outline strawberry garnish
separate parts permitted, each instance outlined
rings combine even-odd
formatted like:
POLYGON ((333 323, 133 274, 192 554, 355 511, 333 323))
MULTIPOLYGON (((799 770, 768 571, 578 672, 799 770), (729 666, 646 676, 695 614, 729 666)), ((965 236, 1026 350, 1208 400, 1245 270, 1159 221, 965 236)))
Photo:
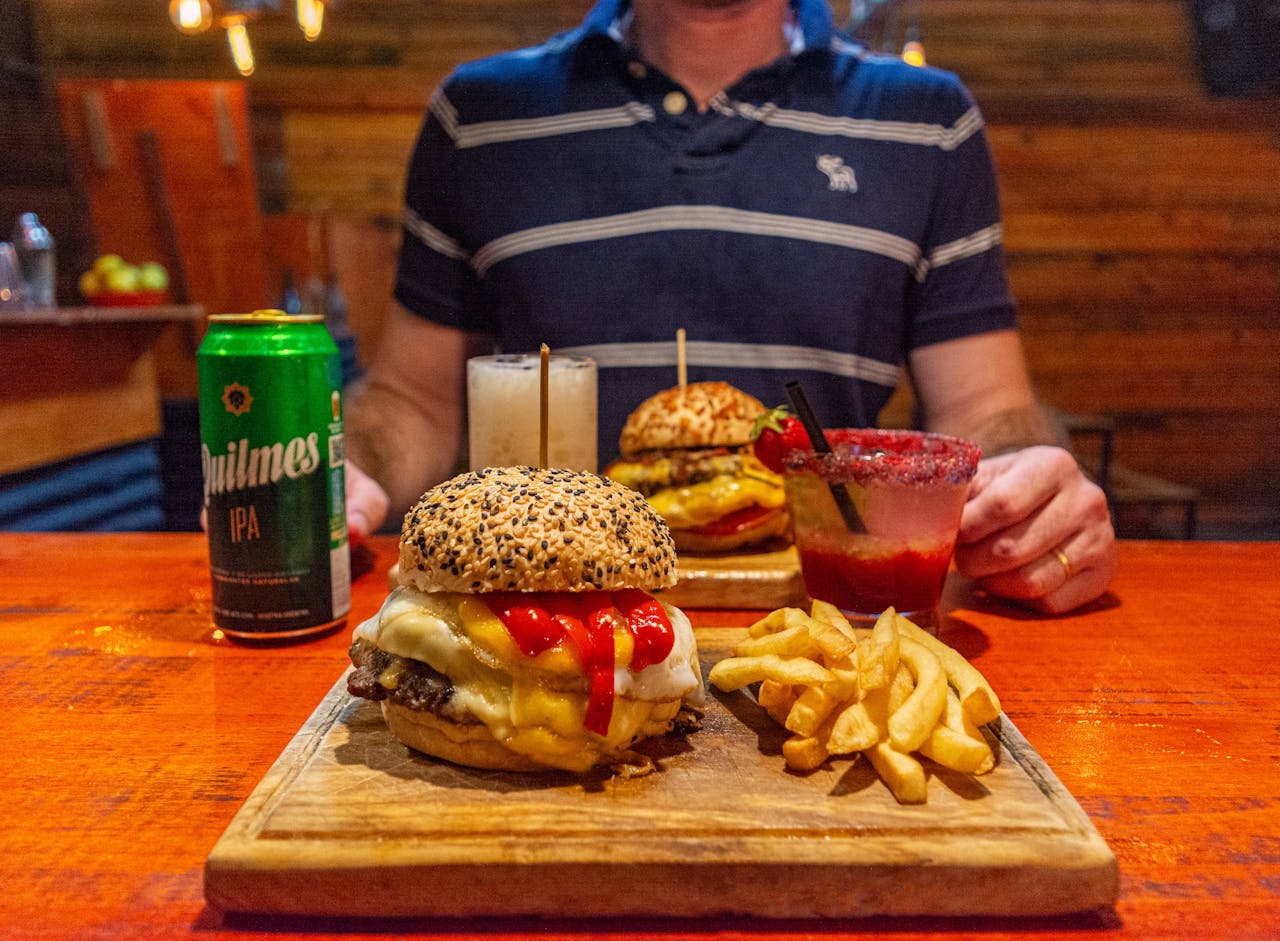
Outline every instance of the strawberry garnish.
POLYGON ((811 444, 802 422, 785 406, 779 406, 759 416, 755 421, 752 432, 754 455, 767 467, 776 473, 783 473, 785 457, 794 449, 808 450, 811 444))

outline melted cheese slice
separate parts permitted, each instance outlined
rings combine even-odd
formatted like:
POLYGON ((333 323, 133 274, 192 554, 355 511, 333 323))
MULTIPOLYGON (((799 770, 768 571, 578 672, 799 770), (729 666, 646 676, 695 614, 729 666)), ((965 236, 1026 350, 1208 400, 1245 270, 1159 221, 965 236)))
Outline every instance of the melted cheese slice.
POLYGON ((703 482, 661 490, 649 496, 648 500, 655 510, 665 518, 672 529, 687 529, 706 525, 730 513, 757 505, 772 509, 785 505, 786 497, 780 478, 775 482, 757 477, 732 476, 722 475, 703 482))
POLYGON ((512 750, 553 766, 580 771, 591 767, 603 755, 622 751, 635 739, 663 733, 685 700, 695 704, 703 702, 703 688, 692 627, 682 610, 663 604, 674 631, 674 647, 666 659, 635 674, 623 664, 614 666, 615 699, 608 732, 603 739, 583 731, 589 688, 572 652, 558 647, 530 660, 518 651, 500 621, 477 597, 445 592, 431 593, 400 586, 388 596, 377 616, 357 625, 353 637, 363 638, 389 653, 423 662, 450 678, 455 689, 451 705, 461 720, 473 717, 486 725, 495 738, 512 750))

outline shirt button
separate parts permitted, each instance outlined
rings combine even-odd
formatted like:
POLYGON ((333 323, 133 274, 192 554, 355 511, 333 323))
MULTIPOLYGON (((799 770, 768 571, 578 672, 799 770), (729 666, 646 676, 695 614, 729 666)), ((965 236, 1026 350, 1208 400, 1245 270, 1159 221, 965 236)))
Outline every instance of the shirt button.
POLYGON ((636 79, 644 79, 647 74, 647 68, 643 63, 637 60, 630 60, 627 65, 627 69, 630 75, 636 79))
POLYGON ((685 95, 677 91, 672 91, 663 97, 663 108, 668 114, 673 116, 683 114, 687 108, 688 103, 685 95))

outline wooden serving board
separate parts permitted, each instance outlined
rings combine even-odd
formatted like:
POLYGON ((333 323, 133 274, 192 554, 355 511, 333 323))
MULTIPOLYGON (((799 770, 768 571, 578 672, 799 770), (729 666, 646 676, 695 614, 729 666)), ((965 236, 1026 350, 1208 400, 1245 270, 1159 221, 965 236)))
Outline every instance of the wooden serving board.
MULTIPOLYGON (((955 774, 932 765, 927 805, 899 806, 864 760, 839 759, 807 776, 786 772, 779 749, 785 733, 765 717, 748 692, 709 695, 699 731, 650 742, 660 770, 641 778, 495 772, 462 768, 410 751, 389 736, 376 705, 348 696, 344 678, 337 683, 247 800, 206 860, 205 893, 210 904, 225 911, 346 916, 668 916, 751 915, 794 918, 887 915, 1048 915, 1108 907, 1118 897, 1116 860, 1085 814, 1006 716, 988 730, 1000 753, 997 768, 981 778, 955 774)), ((737 628, 698 630, 705 669, 743 633, 737 628)))
POLYGON ((796 550, 792 545, 781 549, 752 553, 699 556, 681 553, 678 558, 678 581, 675 586, 660 593, 663 599, 681 608, 752 609, 769 610, 786 606, 805 606, 806 595, 796 550))

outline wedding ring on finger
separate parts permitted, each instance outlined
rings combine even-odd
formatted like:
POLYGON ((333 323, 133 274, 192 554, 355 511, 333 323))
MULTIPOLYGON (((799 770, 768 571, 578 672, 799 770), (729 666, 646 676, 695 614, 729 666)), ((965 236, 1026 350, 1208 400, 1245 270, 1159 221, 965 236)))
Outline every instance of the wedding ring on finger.
POLYGON ((1059 548, 1054 548, 1053 554, 1061 564, 1065 572, 1065 578, 1069 581, 1073 576, 1074 572, 1072 564, 1066 554, 1059 548))

